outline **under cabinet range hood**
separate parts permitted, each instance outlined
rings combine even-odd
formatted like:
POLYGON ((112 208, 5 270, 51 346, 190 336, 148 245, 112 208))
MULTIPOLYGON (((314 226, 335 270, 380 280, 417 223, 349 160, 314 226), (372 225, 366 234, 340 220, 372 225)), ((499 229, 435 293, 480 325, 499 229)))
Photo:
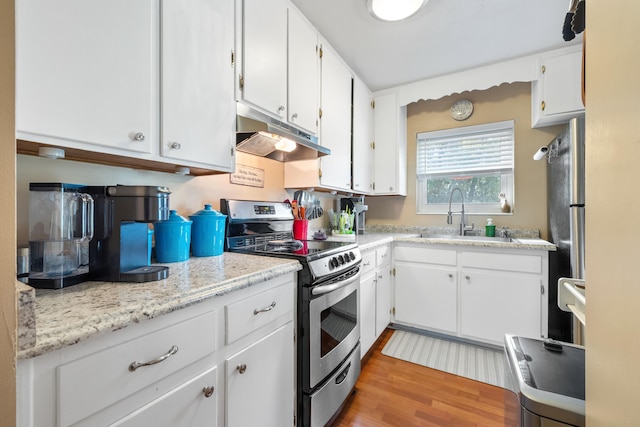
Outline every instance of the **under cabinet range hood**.
POLYGON ((282 162, 311 159, 331 154, 330 150, 319 145, 317 137, 306 133, 288 124, 273 118, 242 103, 237 103, 237 119, 236 150, 282 162))

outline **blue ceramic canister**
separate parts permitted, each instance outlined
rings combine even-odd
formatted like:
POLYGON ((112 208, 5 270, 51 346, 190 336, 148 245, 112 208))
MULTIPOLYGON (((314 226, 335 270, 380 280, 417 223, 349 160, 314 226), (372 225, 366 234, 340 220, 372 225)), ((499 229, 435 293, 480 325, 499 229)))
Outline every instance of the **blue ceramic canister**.
POLYGON ((189 258, 189 254, 191 238, 191 232, 192 222, 177 214, 176 210, 170 210, 169 217, 167 220, 154 222, 156 258, 156 261, 160 263, 185 261, 189 258))
POLYGON ((223 253, 225 232, 226 215, 212 209, 211 204, 205 204, 203 209, 188 217, 193 221, 191 247, 193 256, 203 257, 220 255, 223 253))

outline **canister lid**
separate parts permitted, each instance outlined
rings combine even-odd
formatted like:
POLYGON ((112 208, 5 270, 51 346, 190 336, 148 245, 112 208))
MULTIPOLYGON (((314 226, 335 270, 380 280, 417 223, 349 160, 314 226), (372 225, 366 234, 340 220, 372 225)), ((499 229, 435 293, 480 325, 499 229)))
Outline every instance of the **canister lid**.
POLYGON ((170 210, 168 219, 161 221, 156 222, 156 224, 159 223, 181 223, 183 222, 190 223, 193 221, 188 220, 182 216, 178 214, 176 210, 170 210))
POLYGON ((221 216, 225 217, 227 216, 223 214, 218 211, 212 209, 212 206, 209 204, 205 204, 203 209, 189 216, 189 218, 194 219, 194 217, 198 217, 202 216, 207 217, 221 216))

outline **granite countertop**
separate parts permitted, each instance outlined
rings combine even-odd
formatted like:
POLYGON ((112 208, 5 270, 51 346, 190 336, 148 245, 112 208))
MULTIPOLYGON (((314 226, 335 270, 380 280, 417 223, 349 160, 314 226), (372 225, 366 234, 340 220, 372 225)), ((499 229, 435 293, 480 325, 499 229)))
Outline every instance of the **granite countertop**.
POLYGON ((221 256, 199 258, 193 257, 184 262, 167 264, 170 268, 169 278, 160 281, 141 283, 87 282, 59 290, 32 289, 26 285, 19 289, 18 306, 19 323, 18 344, 18 359, 28 359, 79 342, 99 333, 118 330, 131 324, 163 315, 208 299, 227 294, 301 269, 301 265, 295 260, 239 254, 226 252, 221 256))
POLYGON ((393 241, 424 244, 503 248, 514 249, 526 249, 556 251, 557 247, 553 244, 539 237, 540 233, 538 229, 510 229, 509 232, 512 239, 508 242, 496 240, 472 240, 476 237, 481 239, 482 236, 471 237, 466 240, 455 235, 457 230, 450 227, 438 227, 430 226, 426 227, 414 226, 376 225, 370 227, 371 232, 357 236, 357 242, 363 251, 368 245, 375 244, 376 239, 382 239, 386 236, 393 241), (419 237, 423 234, 439 235, 437 237, 419 237))
POLYGON ((539 250, 556 251, 557 247, 553 244, 545 240, 538 238, 513 238, 509 241, 472 240, 467 240, 460 238, 454 238, 458 236, 452 236, 452 238, 440 237, 432 237, 434 238, 414 236, 416 237, 401 237, 393 239, 396 241, 408 243, 430 244, 439 245, 452 245, 461 246, 502 248, 513 249, 528 249, 539 250))
MULTIPOLYGON (((449 238, 445 235, 439 235, 436 237, 421 237, 421 232, 374 231, 374 232, 357 235, 355 241, 362 252, 374 247, 388 243, 397 242, 439 245, 447 245, 500 248, 517 249, 526 249, 556 251, 557 247, 553 244, 541 238, 535 237, 535 233, 521 233, 522 237, 513 237, 509 242, 497 240, 471 240, 476 237, 481 238, 483 236, 473 236, 467 240, 454 235, 449 238)), ((332 240, 330 235, 328 240, 332 240)))

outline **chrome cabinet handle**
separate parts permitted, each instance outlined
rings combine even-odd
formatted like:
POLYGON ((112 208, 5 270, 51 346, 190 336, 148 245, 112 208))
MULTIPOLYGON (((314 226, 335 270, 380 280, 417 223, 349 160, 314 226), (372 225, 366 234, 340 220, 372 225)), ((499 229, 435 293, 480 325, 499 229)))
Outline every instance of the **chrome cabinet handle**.
POLYGON ((285 110, 285 107, 282 105, 278 107, 277 111, 280 112, 285 110))
POLYGON ((295 114, 292 114, 291 119, 293 120, 297 118, 298 118, 298 114, 297 113, 293 113, 295 114))
POLYGON ((177 150, 181 149, 181 144, 178 142, 174 142, 170 144, 170 148, 173 149, 177 150))
POLYGON ((134 140, 139 141, 143 141, 145 139, 145 135, 141 132, 138 132, 134 134, 134 140))
POLYGON ((244 374, 245 373, 247 368, 246 364, 240 364, 239 366, 238 364, 236 368, 240 374, 244 374))
POLYGON ((470 280, 470 276, 468 274, 467 276, 466 274, 465 279, 470 280))
POLYGON ((448 276, 449 278, 453 278, 453 274, 451 273, 449 273, 448 276))
POLYGON ((276 306, 276 302, 274 301, 267 307, 260 309, 254 309, 254 315, 258 315, 256 314, 267 312, 272 310, 276 306))
POLYGON ((135 361, 130 364, 128 369, 132 372, 136 371, 140 367, 153 365, 161 362, 165 360, 171 356, 177 353, 178 349, 177 345, 173 345, 169 351, 165 354, 159 357, 147 362, 135 362, 135 361))
POLYGON ((203 388, 203 393, 206 398, 208 398, 212 396, 214 392, 215 389, 214 386, 208 386, 203 388))

